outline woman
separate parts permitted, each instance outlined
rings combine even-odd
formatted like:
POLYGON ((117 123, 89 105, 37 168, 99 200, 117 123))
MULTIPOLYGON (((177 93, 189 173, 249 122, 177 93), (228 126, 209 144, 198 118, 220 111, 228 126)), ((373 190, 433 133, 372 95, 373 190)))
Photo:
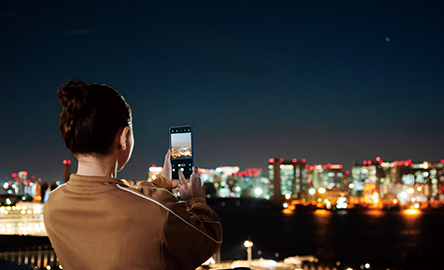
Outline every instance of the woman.
POLYGON ((163 174, 153 181, 141 183, 137 188, 131 187, 124 181, 117 178, 117 171, 121 170, 130 158, 134 145, 131 110, 129 106, 118 92, 106 85, 90 84, 80 81, 69 81, 58 89, 57 96, 62 106, 60 121, 60 129, 66 145, 78 161, 77 173, 71 175, 69 181, 52 192, 44 207, 44 219, 47 232, 63 269, 194 269, 204 262, 220 248, 222 241, 222 228, 216 213, 205 203, 205 190, 197 174, 197 168, 193 168, 193 173, 188 181, 181 173, 178 181, 171 179, 170 151, 166 154, 163 174), (178 201, 171 191, 178 186, 182 201, 178 201))

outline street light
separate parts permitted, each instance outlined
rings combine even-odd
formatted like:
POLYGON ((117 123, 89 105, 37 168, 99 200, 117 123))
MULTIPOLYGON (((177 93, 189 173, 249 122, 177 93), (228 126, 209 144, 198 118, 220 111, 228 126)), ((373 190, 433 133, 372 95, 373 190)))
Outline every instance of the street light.
POLYGON ((248 264, 251 265, 252 257, 252 250, 253 242, 252 242, 248 240, 247 239, 244 243, 244 245, 247 249, 247 252, 248 264))

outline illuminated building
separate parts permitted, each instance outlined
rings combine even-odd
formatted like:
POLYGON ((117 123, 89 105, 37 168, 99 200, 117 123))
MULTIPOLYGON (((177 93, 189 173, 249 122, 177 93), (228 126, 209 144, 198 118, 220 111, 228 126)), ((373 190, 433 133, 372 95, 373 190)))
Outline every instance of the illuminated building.
POLYGON ((413 162, 410 160, 398 160, 390 162, 384 161, 379 156, 374 160, 364 160, 361 164, 355 163, 352 170, 353 186, 353 195, 372 196, 365 192, 369 190, 376 191, 381 200, 390 202, 393 201, 398 201, 402 204, 425 203, 435 200, 444 201, 444 160, 437 162, 429 161, 413 162))
POLYGON ((150 180, 154 180, 157 176, 161 175, 163 168, 161 167, 157 167, 153 164, 149 169, 148 175, 148 179, 150 180))
POLYGON ((213 169, 206 169, 200 168, 199 171, 200 177, 203 183, 207 183, 207 196, 210 197, 232 198, 247 197, 261 198, 270 199, 269 180, 262 176, 262 169, 258 168, 248 168, 242 171, 238 166, 223 166, 213 169))
POLYGON ((305 165, 306 170, 309 184, 310 182, 313 188, 317 188, 322 187, 329 189, 337 188, 342 189, 347 189, 348 177, 344 176, 343 170, 343 165, 339 164, 333 164, 327 163, 329 164, 323 164, 305 165))
POLYGON ((273 201, 278 202, 286 195, 288 194, 289 196, 296 197, 303 191, 308 192, 310 184, 307 180, 305 160, 306 159, 298 160, 295 158, 290 161, 285 161, 281 158, 277 159, 273 158, 270 158, 268 168, 269 179, 273 182, 273 201))
POLYGON ((65 182, 65 183, 69 181, 70 174, 70 170, 71 160, 63 160, 63 182, 65 182))

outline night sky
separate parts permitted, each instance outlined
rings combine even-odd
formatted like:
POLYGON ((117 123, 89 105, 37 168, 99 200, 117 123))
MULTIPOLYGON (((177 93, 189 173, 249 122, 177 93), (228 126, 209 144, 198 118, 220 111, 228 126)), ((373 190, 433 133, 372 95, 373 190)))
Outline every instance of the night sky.
POLYGON ((132 108, 136 144, 132 158, 119 176, 128 179, 145 179, 151 164, 161 165, 168 146, 168 130, 170 126, 187 124, 194 127, 195 165, 206 168, 234 165, 244 168, 266 168, 270 157, 306 159, 309 164, 341 163, 349 170, 353 162, 380 156, 383 160, 411 159, 415 161, 444 159, 444 3, 440 1, 179 1, 124 1, 7 1, 0 3, 0 128, 0 181, 22 169, 48 182, 62 179, 62 159, 75 159, 66 149, 59 131, 58 120, 61 108, 56 98, 57 87, 71 79, 77 79, 110 85, 122 93, 132 108))

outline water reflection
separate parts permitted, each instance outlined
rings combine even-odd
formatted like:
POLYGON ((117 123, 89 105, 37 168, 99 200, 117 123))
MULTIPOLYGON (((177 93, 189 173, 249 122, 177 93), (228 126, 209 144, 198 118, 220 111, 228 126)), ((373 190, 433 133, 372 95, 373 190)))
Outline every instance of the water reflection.
POLYGON ((315 215, 320 216, 329 216, 333 213, 332 212, 322 209, 318 209, 314 211, 315 215))
POLYGON ((375 216, 380 216, 384 214, 385 213, 381 210, 377 209, 372 209, 374 210, 369 210, 366 212, 368 215, 375 216))
POLYGON ((420 217, 418 216, 422 213, 421 210, 417 209, 406 209, 402 211, 402 214, 406 216, 411 218, 415 218, 420 217))

